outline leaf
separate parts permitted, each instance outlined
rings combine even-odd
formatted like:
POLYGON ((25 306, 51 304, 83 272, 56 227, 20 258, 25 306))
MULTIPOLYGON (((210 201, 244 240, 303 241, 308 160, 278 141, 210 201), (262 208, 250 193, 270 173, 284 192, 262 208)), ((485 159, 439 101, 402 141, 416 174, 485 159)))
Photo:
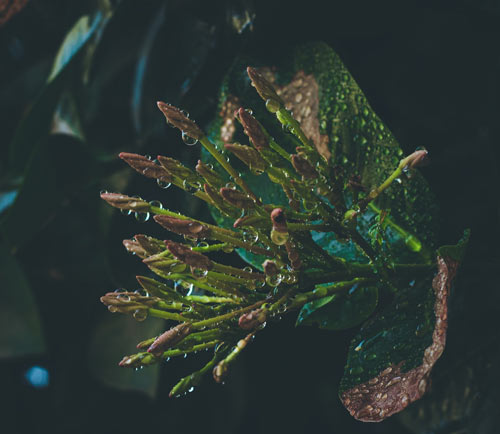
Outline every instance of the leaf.
MULTIPOLYGON (((334 163, 344 169, 344 180, 353 174, 360 174, 363 185, 370 189, 384 181, 396 167, 404 153, 387 127, 373 111, 362 92, 335 52, 324 43, 313 43, 297 47, 290 52, 282 50, 273 58, 275 63, 265 65, 256 58, 240 58, 236 60, 225 78, 220 92, 218 114, 210 129, 211 138, 221 147, 223 141, 247 143, 248 140, 232 117, 232 111, 228 109, 231 104, 253 109, 254 115, 280 144, 291 153, 297 144, 291 136, 283 131, 273 115, 269 113, 248 80, 245 69, 249 65, 260 67, 275 84, 294 113, 310 112, 309 116, 302 115, 301 125, 321 153, 332 158, 334 163)), ((396 183, 380 196, 377 202, 378 208, 391 209, 391 216, 395 222, 411 233, 418 233, 422 241, 431 248, 435 245, 437 227, 435 218, 437 209, 434 197, 422 175, 416 171, 410 179, 405 179, 401 185, 396 183)), ((271 183, 265 175, 258 176, 251 173, 246 166, 229 156, 230 160, 254 191, 258 191, 264 202, 279 204, 287 208, 288 202, 279 185, 271 183)), ((329 252, 348 260, 367 261, 352 243, 339 242, 332 233, 313 233, 313 240, 329 252)), ((389 226, 387 236, 396 259, 401 262, 421 262, 427 259, 406 247, 405 238, 389 226)), ((369 209, 358 222, 358 230, 366 239, 376 213, 369 209)), ((241 257, 256 266, 260 266, 261 260, 245 253, 241 257)), ((232 222, 220 218, 217 212, 212 213, 220 225, 229 226, 232 222)), ((209 162, 209 157, 205 153, 203 158, 209 162)))
POLYGON ((0 193, 0 215, 11 206, 17 196, 18 192, 17 190, 10 190, 12 191, 8 191, 0 193))
POLYGON ((36 150, 27 164, 23 183, 14 202, 4 215, 0 223, 0 230, 6 242, 11 248, 16 249, 25 244, 35 234, 48 223, 71 192, 75 192, 88 182, 95 172, 95 162, 80 141, 66 135, 50 135, 36 150))
POLYGON ((101 13, 97 12, 92 18, 87 15, 80 18, 66 36, 56 56, 46 84, 33 104, 18 126, 9 147, 9 166, 16 172, 22 172, 27 157, 31 156, 34 148, 48 135, 54 111, 59 101, 64 85, 65 72, 77 54, 96 30, 102 21, 101 13))
POLYGON ((142 392, 152 397, 155 396, 158 382, 160 365, 156 364, 147 367, 140 372, 136 372, 132 369, 119 367, 118 363, 124 355, 132 354, 138 351, 131 344, 131 342, 139 342, 150 337, 159 335, 165 328, 164 320, 149 318, 143 322, 139 322, 128 316, 116 314, 114 315, 106 315, 98 325, 91 340, 89 352, 89 360, 90 368, 94 376, 107 385, 122 390, 134 390, 142 392))
POLYGON ((296 321, 296 325, 317 325, 319 328, 329 330, 341 330, 351 328, 362 323, 374 312, 378 302, 378 289, 374 287, 366 287, 354 286, 347 294, 335 294, 331 296, 319 299, 304 305, 301 310, 296 321))
POLYGON ((29 285, 23 271, 16 260, 9 252, 5 245, 0 244, 0 297, 2 301, 0 305, 0 325, 2 332, 0 336, 0 358, 13 357, 44 353, 46 349, 38 310, 29 285))
POLYGON ((47 81, 49 83, 57 77, 90 38, 97 29, 103 18, 102 13, 98 10, 92 17, 89 15, 85 15, 81 17, 67 34, 55 57, 53 65, 47 81))
MULTIPOLYGON (((405 287, 401 286, 392 303, 384 308, 373 318, 367 321, 351 342, 344 374, 340 384, 339 393, 342 401, 351 414, 357 419, 364 421, 380 421, 403 409, 412 402, 422 397, 427 389, 432 368, 444 350, 446 339, 448 300, 452 282, 460 262, 451 256, 437 256, 438 272, 433 279, 429 276, 416 282, 409 282, 405 287)), ((467 230, 464 238, 455 246, 447 246, 444 251, 454 254, 459 250, 462 257, 468 237, 467 230)))

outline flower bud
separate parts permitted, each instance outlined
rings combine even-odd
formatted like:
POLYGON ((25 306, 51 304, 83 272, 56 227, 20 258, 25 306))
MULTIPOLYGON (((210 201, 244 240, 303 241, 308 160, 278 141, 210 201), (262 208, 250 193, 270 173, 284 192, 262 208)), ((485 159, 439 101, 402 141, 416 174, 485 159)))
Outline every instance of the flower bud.
POLYGON ((254 68, 249 66, 247 69, 247 73, 252 83, 256 90, 263 100, 267 102, 269 100, 273 101, 275 105, 279 104, 280 106, 284 106, 284 102, 277 94, 275 90, 273 85, 266 79, 254 68))
POLYGON ((173 256, 182 262, 195 268, 198 268, 204 270, 209 270, 213 267, 213 263, 209 258, 198 252, 192 251, 189 247, 182 244, 167 240, 165 243, 167 245, 167 249, 173 254, 173 256))
POLYGON ((200 140, 204 135, 203 131, 199 128, 195 122, 190 119, 178 108, 164 102, 158 101, 157 105, 164 115, 168 123, 179 129, 189 136, 195 139, 200 140))
POLYGON ((197 173, 201 175, 205 179, 207 183, 214 187, 218 188, 222 186, 224 182, 220 176, 211 168, 200 160, 199 159, 196 168, 197 173))
POLYGON ((264 273, 268 276, 274 276, 278 274, 280 270, 275 262, 271 260, 265 260, 262 265, 263 267, 264 273))
POLYGON ((223 382, 227 375, 229 370, 227 365, 225 361, 223 360, 222 360, 215 366, 212 372, 214 380, 218 383, 219 383, 223 382))
POLYGON ((155 340, 148 349, 147 351, 152 354, 158 357, 162 355, 164 351, 174 346, 180 342, 191 333, 191 323, 182 323, 166 331, 155 340))
POLYGON ((252 209, 256 206, 254 200, 245 193, 231 188, 224 187, 219 190, 222 198, 230 204, 238 208, 243 209, 252 209))
POLYGON ((244 129, 245 134, 247 135, 255 148, 260 151, 261 149, 269 148, 269 143, 268 139, 263 131, 261 126, 257 120, 248 112, 244 108, 240 108, 237 112, 238 118, 244 129))
POLYGON ((157 179, 164 182, 172 183, 172 178, 170 174, 161 166, 152 161, 146 157, 141 155, 130 153, 123 152, 118 155, 122 159, 134 169, 138 172, 147 177, 157 179))
POLYGON ((405 167, 412 169, 426 164, 428 160, 428 151, 425 149, 419 149, 408 156, 404 159, 403 160, 405 163, 405 167))
POLYGON ((142 258, 149 256, 147 253, 135 239, 125 239, 127 240, 123 240, 123 244, 127 250, 129 252, 138 256, 142 258))
POLYGON ((190 220, 186 219, 180 219, 164 215, 155 215, 154 220, 166 229, 177 234, 182 235, 186 235, 192 237, 201 238, 205 238, 209 236, 211 231, 207 226, 195 221, 190 220))
POLYGON ((158 254, 165 250, 165 246, 163 242, 159 240, 152 237, 147 236, 143 234, 138 234, 133 237, 137 242, 147 254, 146 256, 150 256, 158 254))
POLYGON ((291 156, 293 166, 298 173, 306 179, 318 179, 318 173, 311 164, 306 158, 300 154, 295 154, 291 156))
POLYGON ((225 144, 224 146, 227 150, 231 151, 234 155, 248 166, 252 170, 258 173, 264 172, 267 167, 267 165, 265 161, 255 149, 251 147, 239 144, 225 144))
POLYGON ((121 209, 132 210, 132 211, 143 212, 149 211, 150 207, 149 203, 140 198, 136 198, 116 193, 101 193, 101 198, 105 200, 109 204, 114 207, 121 209))
POLYGON ((267 316, 267 310, 263 308, 260 308, 244 314, 240 316, 238 323, 240 328, 246 330, 250 330, 255 328, 266 322, 267 316))

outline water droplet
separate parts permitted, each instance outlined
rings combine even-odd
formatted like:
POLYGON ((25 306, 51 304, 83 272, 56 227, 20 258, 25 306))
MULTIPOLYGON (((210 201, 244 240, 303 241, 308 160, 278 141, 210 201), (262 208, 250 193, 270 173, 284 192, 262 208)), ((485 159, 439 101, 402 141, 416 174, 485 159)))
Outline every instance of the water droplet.
POLYGON ((156 200, 152 201, 148 203, 153 207, 154 207, 158 208, 163 209, 163 206, 161 202, 156 200))
POLYGON ((148 221, 150 217, 150 213, 149 212, 143 213, 139 212, 135 212, 135 216, 136 220, 140 222, 144 222, 148 221))
POLYGON ((273 276, 266 276, 266 278, 265 280, 268 285, 272 287, 276 287, 281 283, 282 279, 281 273, 273 276))
POLYGON ((191 146, 196 145, 198 142, 198 140, 189 136, 188 134, 183 131, 181 137, 183 141, 186 145, 191 146))
POLYGON ((254 244, 258 241, 259 237, 257 232, 249 230, 245 231, 244 230, 242 234, 243 240, 243 241, 247 243, 254 244))
POLYGON ((118 308, 117 307, 113 305, 109 305, 108 307, 108 311, 112 313, 114 313, 118 311, 118 308))
POLYGON ((192 274, 196 279, 201 280, 206 278, 208 273, 208 270, 204 270, 199 268, 196 268, 192 269, 192 274))
POLYGON ((184 180, 183 183, 183 187, 185 191, 189 193, 193 193, 197 191, 197 188, 189 183, 188 180, 184 180))
POLYGON ((276 113, 279 109, 280 107, 280 105, 278 101, 272 99, 268 99, 265 104, 268 111, 272 113, 276 113))
POLYGON ((144 321, 147 317, 148 313, 147 314, 147 310, 143 309, 137 309, 133 314, 134 319, 140 322, 144 321))
POLYGON ((277 245, 283 245, 288 241, 289 237, 289 233, 287 232, 278 232, 277 230, 273 229, 271 231, 270 237, 273 243, 277 245))
POLYGON ((132 211, 129 209, 121 209, 120 212, 124 215, 128 215, 132 214, 132 211))
POLYGON ((157 183, 160 188, 166 189, 170 187, 172 183, 164 181, 159 179, 157 179, 157 183))

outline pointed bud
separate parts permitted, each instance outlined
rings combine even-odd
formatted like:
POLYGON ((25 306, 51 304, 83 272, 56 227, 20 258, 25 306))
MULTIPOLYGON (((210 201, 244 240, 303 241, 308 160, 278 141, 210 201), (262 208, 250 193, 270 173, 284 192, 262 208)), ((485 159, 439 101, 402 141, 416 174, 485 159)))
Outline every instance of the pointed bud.
POLYGON ((157 158, 161 165, 168 173, 188 182, 192 184, 197 183, 202 184, 202 180, 197 174, 187 167, 175 159, 163 156, 158 156, 157 158))
POLYGON ((412 169, 424 165, 428 162, 428 151, 424 149, 421 149, 414 152, 408 156, 403 160, 406 164, 404 165, 410 169, 412 169))
POLYGON ((277 105, 284 106, 284 102, 278 95, 275 90, 274 86, 266 79, 254 68, 249 66, 247 69, 247 73, 252 83, 256 90, 263 100, 267 102, 269 100, 273 102, 273 104, 277 105))
POLYGON ((182 262, 193 267, 205 270, 209 270, 213 267, 213 263, 209 258, 198 252, 192 251, 189 247, 182 244, 167 240, 165 243, 167 245, 167 249, 171 252, 173 256, 182 262))
POLYGON ((258 151, 251 147, 239 144, 225 144, 224 147, 235 155, 239 159, 247 165, 251 169, 257 172, 257 173, 261 173, 265 171, 267 167, 265 160, 261 157, 258 151))
POLYGON ((269 143, 268 139, 263 131, 261 126, 259 122, 248 112, 244 108, 240 108, 237 112, 238 118, 240 122, 244 129, 245 134, 247 135, 255 148, 260 151, 261 150, 269 147, 269 143))
POLYGON ((122 159, 134 169, 138 172, 145 176, 149 178, 157 179, 164 182, 172 182, 172 179, 169 173, 161 166, 152 161, 146 157, 141 155, 130 153, 123 152, 118 155, 122 159))
POLYGON ((117 208, 141 212, 149 211, 150 207, 149 203, 140 198, 136 198, 127 196, 122 194, 114 193, 101 193, 101 198, 107 202, 112 206, 117 208))
POLYGON ((162 355, 164 351, 174 346, 180 342, 191 333, 191 323, 182 323, 168 330, 158 337, 148 349, 147 351, 158 357, 162 355))
POLYGON ((204 190, 205 192, 216 207, 221 211, 229 215, 234 217, 240 214, 234 207, 224 200, 218 192, 208 184, 204 184, 204 190))
POLYGON ((266 222, 265 218, 263 216, 257 215, 253 214, 255 215, 249 215, 242 217, 241 217, 234 221, 233 227, 236 228, 246 226, 255 227, 264 226, 266 222))
POLYGON ((263 264, 262 264, 264 272, 267 276, 274 276, 278 274, 280 270, 275 262, 271 260, 265 260, 263 264))
POLYGON ((191 237, 200 238, 204 238, 209 237, 211 232, 208 227, 198 222, 186 219, 180 219, 164 215, 155 215, 154 220, 166 229, 177 234, 182 235, 186 235, 191 237))
POLYGON ((157 304, 159 299, 155 297, 148 297, 132 292, 110 292, 101 297, 100 300, 112 312, 129 313, 133 313, 137 310, 144 310, 157 304))
POLYGON ((292 242, 288 241, 285 244, 285 246, 290 264, 293 270, 298 270, 301 268, 302 264, 298 250, 295 247, 292 242))
POLYGON ((230 188, 224 187, 219 190, 222 198, 230 204, 238 208, 243 209, 251 209, 255 208, 255 204, 254 200, 244 193, 238 190, 230 188))
POLYGON ((246 330, 250 330, 255 328, 261 325, 266 322, 267 316, 267 309, 260 308, 244 314, 240 316, 238 323, 240 328, 246 330))
POLYGON ((123 240, 123 244, 127 250, 129 252, 138 256, 142 258, 149 256, 147 253, 135 239, 125 239, 127 240, 123 240))
POLYGON ((150 278, 143 276, 136 276, 136 279, 143 289, 148 292, 152 296, 167 299, 171 301, 176 301, 183 302, 183 297, 173 289, 162 283, 150 278))
POLYGON ((306 158, 300 154, 295 154, 291 156, 293 166, 298 173, 306 179, 318 179, 318 173, 311 164, 306 158))
POLYGON ((214 380, 218 383, 219 383, 223 382, 228 373, 229 369, 224 359, 215 366, 212 372, 214 380))
POLYGON ((147 257, 143 261, 149 268, 155 272, 161 272, 166 274, 175 273, 183 273, 186 269, 186 264, 185 264, 177 259, 166 257, 162 254, 158 254, 147 257))
POLYGON ((137 242, 147 254, 147 256, 151 256, 165 251, 165 246, 163 242, 157 239, 142 234, 138 234, 133 237, 137 242))
POLYGON ((148 353, 139 353, 129 356, 125 356, 119 363, 119 367, 126 367, 137 368, 146 365, 148 365, 155 360, 152 355, 148 353))
POLYGON ((199 160, 198 161, 196 168, 197 173, 201 175, 205 179, 207 183, 214 187, 219 188, 225 183, 220 176, 210 167, 206 164, 199 160))
POLYGON ((189 136, 195 139, 200 140, 204 135, 203 131, 197 126, 195 122, 190 119, 178 108, 164 102, 158 101, 157 105, 164 115, 168 123, 179 129, 189 136))

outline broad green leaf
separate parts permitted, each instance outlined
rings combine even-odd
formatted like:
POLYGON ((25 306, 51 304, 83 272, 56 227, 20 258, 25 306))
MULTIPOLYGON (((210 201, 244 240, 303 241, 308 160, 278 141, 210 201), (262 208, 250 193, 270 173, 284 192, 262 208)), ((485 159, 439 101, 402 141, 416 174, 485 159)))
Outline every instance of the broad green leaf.
POLYGON ((85 44, 96 30, 103 19, 102 13, 98 10, 93 16, 87 15, 81 17, 67 34, 55 57, 52 69, 47 80, 48 83, 55 79, 85 44))
POLYGON ((0 244, 0 297, 2 301, 0 305, 0 326, 2 331, 0 335, 0 358, 13 357, 18 357, 30 354, 40 354, 45 352, 45 344, 38 311, 28 282, 20 266, 4 244, 0 244))
POLYGON ((149 366, 138 372, 132 369, 119 367, 118 363, 125 355, 132 354, 138 351, 130 342, 138 342, 159 334, 164 331, 165 324, 163 320, 150 318, 143 322, 139 322, 128 316, 119 314, 106 315, 98 325, 91 340, 89 352, 89 365, 94 376, 107 385, 121 390, 138 390, 154 398, 157 389, 160 366, 156 364, 149 366))
MULTIPOLYGON (((300 76, 317 83, 318 115, 311 121, 317 125, 309 133, 323 153, 331 152, 333 161, 345 171, 344 179, 348 179, 352 174, 359 174, 365 187, 371 188, 381 183, 396 167, 404 153, 387 127, 373 111, 362 92, 335 52, 324 43, 312 43, 295 48, 292 52, 283 51, 278 53, 271 64, 251 58, 239 58, 233 65, 223 83, 220 94, 218 114, 210 129, 211 138, 222 146, 221 134, 226 120, 221 114, 231 99, 239 106, 252 109, 255 116, 284 148, 292 152, 297 144, 291 136, 283 131, 274 116, 269 113, 251 85, 245 70, 248 65, 267 68, 277 87, 303 102, 308 98, 298 90, 291 94, 291 82, 303 86, 300 76)), ((434 198, 425 180, 419 173, 415 172, 412 177, 390 187, 377 201, 378 208, 390 209, 392 219, 410 234, 418 234, 422 242, 431 248, 435 245, 436 229, 435 217, 437 210, 434 198)), ((271 183, 265 175, 254 175, 242 164, 230 156, 231 162, 243 175, 250 187, 260 195, 265 203, 275 203, 286 207, 288 202, 279 185, 271 183)), ((349 260, 366 261, 352 243, 339 242, 332 233, 313 233, 313 239, 328 251, 349 260)), ((405 238, 389 226, 387 234, 398 262, 417 262, 425 260, 423 256, 411 251, 405 244, 405 238)), ((376 213, 369 209, 358 223, 358 230, 366 237, 376 213)), ((233 142, 249 143, 235 121, 235 133, 224 139, 233 142)), ((260 266, 261 259, 240 251, 244 259, 256 266, 260 266)), ((233 222, 220 218, 214 211, 213 216, 220 224, 228 226, 233 222)), ((291 109, 300 112, 300 103, 291 109)))
POLYGON ((365 287, 353 286, 348 293, 342 294, 337 294, 327 297, 319 299, 304 305, 297 318, 296 325, 316 325, 320 328, 330 330, 341 330, 351 328, 360 324, 368 318, 374 311, 378 302, 378 289, 374 287, 365 287))
POLYGON ((70 194, 74 194, 89 182, 93 170, 95 170, 95 163, 81 142, 72 137, 61 134, 48 136, 27 163, 23 183, 13 204, 3 215, 0 224, 0 230, 6 241, 12 248, 17 249, 26 243, 35 234, 47 224, 70 194))
POLYGON ((61 92, 63 91, 66 72, 75 57, 103 21, 101 13, 97 12, 93 17, 87 15, 80 18, 66 36, 56 56, 46 84, 33 104, 18 126, 13 139, 9 147, 9 165, 14 172, 22 172, 27 158, 31 156, 33 151, 49 132, 54 112, 60 99, 61 92))

